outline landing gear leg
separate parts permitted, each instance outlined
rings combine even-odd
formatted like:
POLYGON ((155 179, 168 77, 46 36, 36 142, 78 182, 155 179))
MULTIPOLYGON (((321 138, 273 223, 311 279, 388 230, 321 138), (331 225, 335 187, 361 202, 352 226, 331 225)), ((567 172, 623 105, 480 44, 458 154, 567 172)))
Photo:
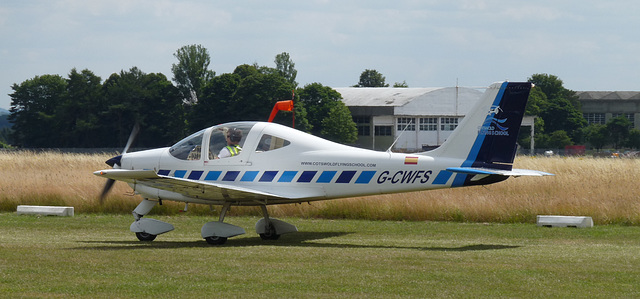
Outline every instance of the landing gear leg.
POLYGON ((275 240, 279 239, 280 235, 278 234, 277 233, 275 228, 269 217, 268 212, 266 205, 262 205, 261 208, 263 214, 264 224, 264 232, 259 234, 262 240, 275 240))
POLYGON ((144 199, 133 211, 132 213, 136 221, 141 219, 144 216, 150 212, 151 210, 158 202, 149 200, 150 199, 144 199))

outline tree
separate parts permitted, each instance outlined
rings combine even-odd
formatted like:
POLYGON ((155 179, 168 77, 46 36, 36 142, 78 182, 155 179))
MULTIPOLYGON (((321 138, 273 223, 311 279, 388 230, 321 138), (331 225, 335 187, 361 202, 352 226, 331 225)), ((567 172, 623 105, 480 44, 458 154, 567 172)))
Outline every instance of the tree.
MULTIPOLYGON (((193 130, 216 124, 233 121, 250 120, 267 120, 272 108, 277 101, 291 99, 294 89, 293 84, 286 79, 278 69, 262 66, 245 64, 237 66, 233 73, 220 75, 210 80, 204 88, 203 96, 198 103, 190 107, 189 116, 189 125, 193 130)), ((304 106, 300 101, 294 104, 296 128, 305 131, 309 129, 304 106)), ((291 125, 292 112, 280 112, 274 121, 286 125, 291 125)))
POLYGON ((228 119, 228 121, 243 120, 265 120, 267 119, 274 104, 279 100, 290 99, 293 86, 282 76, 277 72, 273 72, 274 68, 263 72, 248 72, 251 74, 242 78, 234 95, 227 108, 232 119, 228 119))
POLYGON ((96 147, 105 146, 103 138, 106 133, 103 129, 105 121, 99 117, 105 107, 104 98, 102 91, 101 78, 86 68, 79 73, 74 67, 68 75, 67 84, 67 96, 56 109, 56 118, 59 119, 61 143, 61 147, 96 147))
POLYGON ((227 108, 232 101, 235 93, 240 85, 241 77, 239 74, 231 73, 227 73, 215 77, 207 83, 203 89, 203 93, 198 102, 191 106, 188 112, 188 124, 190 131, 196 131, 206 127, 218 124, 223 122, 229 118, 229 112, 227 108))
POLYGON ((398 82, 395 82, 393 86, 395 88, 408 88, 408 83, 407 85, 406 80, 402 80, 404 81, 402 83, 398 82))
POLYGON ((202 92, 202 88, 209 80, 215 76, 214 72, 208 69, 210 62, 210 56, 206 48, 199 45, 188 45, 178 49, 174 55, 178 60, 178 64, 173 64, 171 69, 174 76, 172 80, 174 81, 182 96, 186 103, 193 104, 197 102, 202 92))
POLYGON ((350 111, 341 100, 342 96, 336 91, 330 87, 326 87, 319 83, 307 84, 304 88, 298 90, 300 100, 304 105, 308 113, 308 120, 311 127, 311 133, 315 135, 324 137, 331 140, 347 143, 355 142, 357 135, 356 126, 352 119, 350 111), (355 135, 352 136, 352 128, 355 135))
POLYGON ((563 98, 568 96, 572 96, 572 91, 568 90, 563 87, 563 81, 554 75, 546 74, 534 74, 529 78, 529 82, 535 83, 535 87, 542 91, 549 98, 554 98, 559 97, 563 98))
POLYGON ((164 74, 158 73, 150 73, 144 75, 141 82, 144 93, 141 99, 142 117, 140 124, 139 146, 150 147, 155 147, 171 145, 184 137, 186 132, 185 115, 179 90, 172 84, 164 74))
POLYGON ((640 149, 640 130, 634 128, 629 131, 627 146, 634 149, 640 149))
POLYGON ((353 87, 387 87, 390 85, 385 83, 385 78, 382 74, 375 70, 367 69, 361 73, 360 78, 358 84, 353 87))
MULTIPOLYGON (((12 143, 12 137, 11 139, 12 132, 11 127, 7 126, 4 126, 0 127, 0 148, 9 148, 12 143)), ((0 116, 0 118, 4 118, 6 116, 2 115, 4 116, 0 116)))
POLYGON ((571 139, 580 142, 582 129, 587 123, 581 112, 572 105, 567 99, 557 98, 556 99, 544 104, 540 113, 539 116, 544 119, 545 127, 545 132, 553 132, 561 130, 565 131, 571 139))
MULTIPOLYGON (((542 108, 548 101, 547 95, 543 92, 541 88, 531 88, 529 96, 525 109, 525 115, 538 116, 541 114, 542 108)), ((538 129, 536 127, 536 132, 538 129)))
POLYGON ((295 80, 297 75, 297 71, 295 68, 295 63, 291 60, 290 56, 287 52, 283 52, 283 53, 276 55, 275 60, 276 68, 285 79, 290 83, 291 83, 294 88, 296 88, 298 84, 295 80))
POLYGON ((19 85, 14 83, 12 87, 14 92, 10 95, 12 100, 10 111, 9 121, 13 123, 13 139, 15 144, 24 147, 58 147, 60 143, 59 132, 57 129, 59 125, 55 116, 56 109, 64 99, 66 95, 67 81, 58 75, 42 75, 26 80, 19 85))
POLYGON ((558 130, 549 135, 548 146, 550 148, 562 149, 566 147, 573 144, 570 138, 566 132, 562 130, 558 130))
POLYGON ((586 140, 595 148, 599 151, 609 142, 609 135, 608 130, 606 126, 602 124, 592 124, 584 129, 584 135, 586 140))
MULTIPOLYGON (((527 105, 527 114, 531 113, 544 119, 544 133, 551 134, 556 131, 562 130, 575 142, 581 142, 583 129, 587 124, 580 110, 578 98, 575 92, 563 87, 563 82, 554 75, 542 74, 535 74, 528 80, 536 85, 529 98, 534 100, 527 105), (545 96, 541 96, 538 90, 542 92, 545 96)), ((536 132, 539 132, 537 127, 536 132)))
POLYGON ((322 120, 322 124, 321 135, 327 138, 327 139, 342 143, 354 143, 357 139, 357 129, 356 124, 352 120, 351 114, 348 108, 342 103, 334 106, 329 110, 329 114, 322 120))
POLYGON ((142 147, 153 147, 169 145, 180 138, 184 137, 185 129, 184 115, 180 93, 163 74, 147 74, 134 67, 127 71, 122 71, 118 74, 112 74, 105 82, 103 87, 107 103, 104 114, 110 125, 109 132, 110 144, 117 146, 124 146, 136 122, 140 124, 141 129, 135 146, 142 147))
POLYGON ((622 116, 610 119, 607 123, 606 126, 607 131, 609 132, 610 140, 613 144, 615 149, 618 149, 627 142, 627 139, 629 135, 629 131, 632 124, 627 118, 622 116))

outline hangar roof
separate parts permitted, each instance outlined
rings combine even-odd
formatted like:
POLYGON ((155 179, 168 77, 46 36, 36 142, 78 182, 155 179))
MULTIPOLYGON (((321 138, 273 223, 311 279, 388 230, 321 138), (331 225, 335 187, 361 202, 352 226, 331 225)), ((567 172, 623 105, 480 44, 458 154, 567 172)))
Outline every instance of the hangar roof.
POLYGON ((343 102, 348 106, 402 106, 406 104, 417 97, 439 89, 441 88, 362 88, 348 87, 346 88, 335 88, 343 97, 343 102))
POLYGON ((344 88, 333 88, 343 96, 342 101, 349 107, 393 107, 395 115, 465 115, 482 95, 483 91, 474 88, 458 87, 424 88, 365 88, 348 87, 344 88))
POLYGON ((581 91, 577 93, 579 100, 640 100, 640 91, 581 91))

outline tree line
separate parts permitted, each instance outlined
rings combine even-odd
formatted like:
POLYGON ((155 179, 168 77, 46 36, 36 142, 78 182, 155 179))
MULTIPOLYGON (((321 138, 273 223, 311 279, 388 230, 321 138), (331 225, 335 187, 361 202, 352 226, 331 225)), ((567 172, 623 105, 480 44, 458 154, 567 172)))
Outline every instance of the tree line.
MULTIPOLYGON (((124 145, 134 125, 138 123, 141 129, 136 142, 137 147, 154 147, 171 145, 191 132, 213 125, 231 121, 250 120, 265 121, 276 101, 294 99, 294 112, 280 112, 274 121, 290 126, 295 114, 295 128, 341 143, 354 143, 357 138, 357 131, 349 110, 341 101, 341 95, 332 88, 315 82, 298 88, 296 66, 287 52, 276 55, 273 67, 245 64, 237 66, 233 72, 218 75, 208 68, 211 62, 208 50, 200 45, 186 45, 173 53, 177 61, 171 66, 172 80, 160 73, 146 73, 136 67, 113 74, 104 81, 89 70, 72 69, 65 79, 59 75, 41 75, 12 86, 10 114, 7 119, 13 124, 12 130, 3 129, 0 133, 0 146, 6 143, 25 148, 75 148, 120 147, 124 145)), ((597 150, 611 145, 616 148, 640 148, 640 131, 632 128, 632 124, 625 116, 612 119, 606 124, 588 124, 581 112, 576 92, 565 88, 557 76, 546 74, 534 74, 528 80, 536 85, 531 92, 525 114, 538 116, 535 122, 535 142, 537 148, 561 148, 575 144, 589 144, 597 150)), ((388 87, 385 77, 376 70, 366 69, 360 76, 360 81, 353 87, 388 87)), ((529 129, 523 128, 519 142, 525 148, 529 147, 529 129)), ((408 87, 406 82, 396 82, 393 87, 408 87)))
POLYGON ((206 48, 199 45, 189 45, 181 48, 174 54, 178 62, 172 65, 172 82, 162 73, 146 73, 136 67, 113 74, 103 82, 93 71, 72 69, 66 78, 59 75, 41 75, 12 86, 10 115, 9 120, 13 125, 10 136, 11 144, 25 148, 87 148, 124 146, 132 129, 137 122, 140 126, 140 132, 136 141, 137 147, 154 147, 171 145, 193 131, 225 122, 247 120, 265 121, 276 101, 294 99, 294 112, 280 112, 274 121, 291 126, 295 114, 295 128, 338 142, 351 143, 357 139, 357 131, 348 109, 341 101, 341 95, 331 88, 318 83, 308 84, 301 88, 297 86, 295 65, 287 52, 275 56, 275 67, 244 64, 237 66, 233 72, 217 75, 209 68, 210 56, 206 48))
MULTIPOLYGON (((535 144, 537 148, 543 148, 562 149, 570 145, 587 144, 597 150, 610 146, 616 149, 627 148, 640 149, 640 130, 633 128, 633 123, 623 115, 609 120, 606 124, 588 124, 580 109, 580 103, 576 92, 565 88, 562 80, 556 76, 547 74, 534 74, 528 80, 536 85, 531 91, 525 114, 537 116, 535 123, 535 144)), ((530 144, 529 136, 530 130, 523 128, 519 143, 527 149, 530 144)))

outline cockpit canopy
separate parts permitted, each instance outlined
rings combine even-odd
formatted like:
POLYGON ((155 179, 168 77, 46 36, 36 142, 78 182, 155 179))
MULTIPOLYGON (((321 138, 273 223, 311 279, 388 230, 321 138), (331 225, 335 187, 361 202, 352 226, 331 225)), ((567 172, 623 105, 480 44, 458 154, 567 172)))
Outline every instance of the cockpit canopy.
POLYGON ((183 160, 201 160, 202 156, 209 160, 218 159, 219 152, 228 145, 226 137, 229 130, 233 128, 242 131, 242 137, 238 145, 241 148, 241 152, 250 151, 259 153, 278 149, 292 144, 288 140, 268 134, 261 134, 258 138, 257 132, 250 136, 251 129, 258 123, 254 122, 238 122, 232 123, 224 124, 204 129, 185 138, 174 145, 169 150, 170 154, 176 158, 183 160), (248 138, 255 138, 256 142, 247 143, 248 138), (251 145, 250 149, 244 148, 245 144, 251 145))

